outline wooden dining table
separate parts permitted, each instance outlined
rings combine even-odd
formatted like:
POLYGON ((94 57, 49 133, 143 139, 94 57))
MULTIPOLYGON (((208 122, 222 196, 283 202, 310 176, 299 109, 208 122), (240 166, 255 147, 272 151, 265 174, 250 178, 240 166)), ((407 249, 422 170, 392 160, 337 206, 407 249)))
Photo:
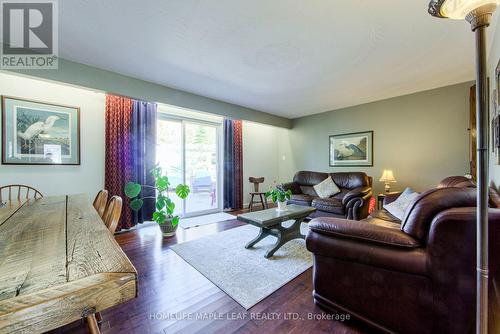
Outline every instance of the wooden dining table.
MULTIPOLYGON (((87 195, 70 195, 28 200, 24 199, 7 202, 0 210, 0 333, 40 333, 57 328, 79 319, 93 317, 95 313, 137 297, 137 271, 108 230, 90 202, 87 195)), ((94 331, 99 329, 95 326, 94 331)))

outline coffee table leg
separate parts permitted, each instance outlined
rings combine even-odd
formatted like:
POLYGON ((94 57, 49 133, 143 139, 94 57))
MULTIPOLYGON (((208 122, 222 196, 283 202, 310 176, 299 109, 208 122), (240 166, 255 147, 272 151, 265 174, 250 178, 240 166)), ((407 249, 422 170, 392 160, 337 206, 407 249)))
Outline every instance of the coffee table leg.
POLYGON ((277 237, 277 241, 271 250, 267 251, 265 255, 263 256, 267 259, 273 256, 276 251, 285 243, 288 241, 283 240, 281 231, 280 231, 277 237))
POLYGON ((280 226, 272 230, 276 232, 277 241, 271 250, 265 253, 265 258, 267 259, 274 255, 275 252, 287 242, 298 238, 305 239, 305 236, 300 233, 300 227, 302 222, 305 218, 296 219, 291 226, 287 228, 280 226))
POLYGON ((257 243, 269 235, 269 234, 265 232, 263 228, 261 228, 259 233, 257 237, 250 241, 245 247, 247 249, 252 247, 257 243))

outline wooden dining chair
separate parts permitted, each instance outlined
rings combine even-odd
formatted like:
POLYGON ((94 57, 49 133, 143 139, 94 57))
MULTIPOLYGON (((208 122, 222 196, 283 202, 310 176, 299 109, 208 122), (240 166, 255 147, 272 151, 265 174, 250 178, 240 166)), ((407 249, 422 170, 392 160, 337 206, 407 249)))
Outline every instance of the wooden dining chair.
POLYGON ((12 185, 7 185, 0 187, 0 202, 6 200, 10 201, 15 200, 21 201, 23 199, 29 199, 33 198, 35 199, 44 198, 41 192, 34 188, 26 185, 14 184, 10 184, 12 185), (3 196, 4 193, 7 196, 3 196))
POLYGON ((95 198, 93 202, 93 205, 96 210, 101 218, 103 218, 107 203, 108 195, 108 191, 104 189, 99 191, 95 198))
POLYGON ((108 203, 102 218, 106 226, 113 235, 116 229, 121 215, 122 205, 122 198, 119 196, 113 196, 108 203))
MULTIPOLYGON (((121 216, 122 204, 122 198, 119 196, 113 196, 107 204, 103 213, 101 217, 104 223, 110 232, 114 235, 118 223, 121 216)), ((90 333, 100 333, 98 330, 98 323, 102 323, 102 317, 99 311, 94 314, 90 315, 86 318, 87 322, 87 326, 90 333)), ((96 207, 95 203, 101 193, 102 192, 106 192, 106 199, 109 193, 105 190, 101 190, 96 197, 94 201, 94 207, 96 207)), ((97 208, 95 209, 99 212, 97 208)))

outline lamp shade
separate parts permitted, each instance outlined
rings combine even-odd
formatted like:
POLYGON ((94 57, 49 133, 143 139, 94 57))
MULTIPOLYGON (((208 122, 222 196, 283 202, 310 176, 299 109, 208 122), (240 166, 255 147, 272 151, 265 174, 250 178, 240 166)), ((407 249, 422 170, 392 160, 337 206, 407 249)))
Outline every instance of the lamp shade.
POLYGON ((388 183, 391 182, 396 182, 396 179, 394 178, 393 171, 391 170, 385 170, 384 169, 383 174, 379 181, 382 182, 388 183))
POLYGON ((459 20, 463 20, 470 12, 485 5, 491 5, 496 6, 500 5, 500 0, 431 0, 429 4, 429 13, 434 16, 459 20))

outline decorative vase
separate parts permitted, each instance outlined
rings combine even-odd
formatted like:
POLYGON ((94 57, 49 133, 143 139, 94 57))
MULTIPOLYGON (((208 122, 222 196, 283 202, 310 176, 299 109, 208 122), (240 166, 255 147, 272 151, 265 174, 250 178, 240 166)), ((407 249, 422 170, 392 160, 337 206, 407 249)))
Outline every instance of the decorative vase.
POLYGON ((175 235, 178 227, 178 224, 174 227, 172 224, 171 220, 167 219, 163 224, 159 224, 161 230, 163 235, 163 237, 171 237, 175 235))
POLYGON ((286 211, 287 209, 287 202, 285 201, 281 202, 279 201, 277 202, 278 206, 276 210, 279 211, 286 211))

